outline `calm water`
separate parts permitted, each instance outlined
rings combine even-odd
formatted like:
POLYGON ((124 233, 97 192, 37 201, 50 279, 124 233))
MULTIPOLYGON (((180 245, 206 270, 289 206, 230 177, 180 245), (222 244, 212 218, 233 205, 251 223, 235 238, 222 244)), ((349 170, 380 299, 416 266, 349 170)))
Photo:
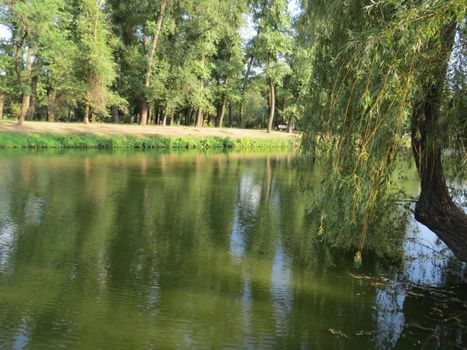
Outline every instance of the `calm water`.
MULTIPOLYGON (((195 154, 76 152, 4 152, 0 152, 0 349, 196 349, 200 348, 305 349, 454 349, 466 347, 467 288, 461 280, 466 268, 452 257, 428 230, 409 219, 406 227, 407 239, 403 241, 403 255, 394 261, 365 256, 363 267, 354 267, 351 255, 332 252, 323 248, 312 229, 314 217, 307 214, 310 193, 304 194, 299 181, 304 162, 290 154, 195 154)), ((408 169, 409 176, 399 185, 413 195, 417 193, 417 183, 413 169, 408 169)), ((325 175, 317 163, 308 173, 317 191, 325 175)))

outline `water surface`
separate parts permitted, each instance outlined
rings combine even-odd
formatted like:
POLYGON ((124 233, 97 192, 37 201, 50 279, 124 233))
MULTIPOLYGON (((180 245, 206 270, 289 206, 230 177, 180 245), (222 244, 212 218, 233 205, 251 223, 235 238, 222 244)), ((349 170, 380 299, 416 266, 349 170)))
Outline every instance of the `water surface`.
MULTIPOLYGON (((223 154, 132 152, 4 152, 0 153, 0 349, 160 349, 164 348, 341 349, 455 349, 467 346, 465 323, 467 290, 461 280, 466 268, 457 262, 431 232, 414 221, 408 222, 402 257, 395 261, 367 256, 362 267, 353 266, 352 255, 331 252, 320 245, 312 224, 317 218, 307 214, 310 201, 301 184, 304 161, 291 154, 223 154)), ((318 164, 309 168, 308 176, 317 191, 325 174, 318 164)), ((416 195, 418 182, 411 167, 400 186, 416 195)), ((378 232, 388 236, 394 232, 378 232)))

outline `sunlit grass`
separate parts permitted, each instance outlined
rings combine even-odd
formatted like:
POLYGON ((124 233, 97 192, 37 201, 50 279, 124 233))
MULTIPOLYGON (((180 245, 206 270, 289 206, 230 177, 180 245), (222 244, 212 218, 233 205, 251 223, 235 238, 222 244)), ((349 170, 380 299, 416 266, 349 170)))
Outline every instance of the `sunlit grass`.
POLYGON ((85 135, 70 135, 66 136, 62 135, 46 134, 24 134, 0 133, 0 148, 26 148, 30 149, 51 148, 84 149, 232 149, 289 148, 298 147, 299 141, 292 139, 279 139, 275 138, 267 139, 259 139, 247 138, 235 139, 228 137, 208 137, 200 138, 187 136, 185 137, 163 137, 159 136, 155 137, 131 136, 103 136, 87 134, 85 135))

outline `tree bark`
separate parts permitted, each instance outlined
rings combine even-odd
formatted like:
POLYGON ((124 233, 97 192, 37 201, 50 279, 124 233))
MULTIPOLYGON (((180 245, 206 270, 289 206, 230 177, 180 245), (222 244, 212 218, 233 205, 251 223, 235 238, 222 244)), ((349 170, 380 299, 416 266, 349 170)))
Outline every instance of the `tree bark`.
MULTIPOLYGON (((221 128, 223 127, 224 118, 225 114, 226 105, 227 101, 227 97, 225 93, 224 93, 222 97, 221 105, 220 106, 220 110, 218 110, 218 114, 217 118, 218 122, 218 127, 221 128)), ((228 87, 227 86, 229 82, 229 77, 226 77, 225 80, 224 86, 228 87)))
POLYGON ((218 121, 218 127, 221 128, 223 127, 223 124, 225 112, 227 99, 226 96, 224 96, 220 107, 220 111, 218 121))
POLYGON ((37 86, 38 78, 35 74, 31 79, 31 90, 30 105, 28 111, 26 115, 26 120, 33 120, 36 113, 36 102, 37 86))
POLYGON ((267 133, 271 133, 272 131, 272 126, 274 118, 275 110, 275 88, 272 79, 269 79, 270 97, 270 104, 269 102, 270 107, 268 123, 267 129, 267 133))
POLYGON ((244 105, 243 100, 240 101, 239 112, 239 126, 240 128, 244 128, 245 124, 244 121, 244 105))
MULTIPOLYGON (((30 106, 30 103, 31 91, 27 90, 23 92, 22 101, 22 103, 17 125, 22 126, 24 122, 25 118, 30 106)), ((30 82, 30 77, 32 70, 32 60, 33 62, 32 48, 28 45, 27 53, 26 70, 26 74, 28 82, 29 84, 30 82)))
POLYGON ((84 124, 89 124, 90 110, 89 104, 87 103, 86 102, 84 112, 84 116, 83 120, 84 124))
POLYGON ((50 88, 49 92, 48 93, 48 101, 47 118, 48 122, 55 122, 56 118, 56 91, 54 88, 50 88))
POLYGON ((119 123, 119 113, 118 106, 114 105, 112 105, 111 110, 112 119, 112 123, 116 124, 119 123))
POLYGON ((164 127, 166 126, 167 116, 165 109, 162 113, 162 126, 164 127))
POLYGON ((293 132, 295 125, 295 119, 294 117, 290 117, 289 122, 288 120, 288 125, 287 129, 288 133, 293 133, 293 132))
POLYGON ((169 126, 173 126, 174 122, 174 115, 173 112, 170 116, 169 121, 169 126))
MULTIPOLYGON (((150 84, 152 69, 152 65, 155 53, 157 48, 158 40, 160 35, 162 23, 164 17, 166 5, 166 0, 161 0, 160 5, 160 11, 157 19, 156 30, 154 34, 152 42, 151 49, 148 54, 147 61, 147 67, 145 77, 145 85, 144 83, 145 88, 149 88, 150 84)), ((145 96, 141 106, 140 125, 147 125, 148 113, 148 106, 145 96)))
POLYGON ((197 112, 196 121, 196 127, 202 127, 203 125, 203 113, 201 108, 198 108, 197 112))
POLYGON ((240 128, 244 128, 244 100, 246 87, 248 82, 248 78, 250 74, 252 65, 254 60, 254 56, 252 55, 251 55, 248 61, 247 68, 245 75, 242 82, 241 89, 241 95, 239 111, 240 124, 240 128))
POLYGON ((0 95, 0 119, 4 118, 3 117, 4 101, 4 95, 2 92, 0 95))
POLYGON ((228 113, 229 123, 229 127, 232 127, 232 116, 233 118, 232 113, 233 115, 232 107, 232 103, 229 103, 229 109, 228 113))
POLYGON ((440 104, 443 86, 454 39, 456 24, 452 23, 443 29, 443 49, 444 59, 440 63, 435 74, 436 79, 424 88, 425 96, 414 109, 411 120, 411 127, 412 149, 420 180, 421 189, 420 194, 415 206, 415 219, 425 225, 437 235, 453 252, 460 259, 467 262, 467 214, 454 203, 449 193, 446 183, 441 159, 442 149, 439 143, 439 130, 440 104))

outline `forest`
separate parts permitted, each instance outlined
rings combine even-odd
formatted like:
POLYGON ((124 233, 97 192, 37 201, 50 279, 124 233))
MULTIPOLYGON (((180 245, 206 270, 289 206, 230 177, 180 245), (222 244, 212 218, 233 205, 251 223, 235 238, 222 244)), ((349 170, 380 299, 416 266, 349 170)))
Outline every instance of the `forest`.
POLYGON ((303 98, 309 78, 306 49, 299 44, 298 15, 292 18, 286 1, 251 1, 169 0, 157 1, 49 0, 15 1, 3 0, 1 6, 0 21, 6 33, 2 41, 0 68, 2 76, 0 114, 18 118, 20 124, 25 120, 104 122, 173 125, 232 126, 270 129, 287 123, 290 131, 301 114, 303 98))

